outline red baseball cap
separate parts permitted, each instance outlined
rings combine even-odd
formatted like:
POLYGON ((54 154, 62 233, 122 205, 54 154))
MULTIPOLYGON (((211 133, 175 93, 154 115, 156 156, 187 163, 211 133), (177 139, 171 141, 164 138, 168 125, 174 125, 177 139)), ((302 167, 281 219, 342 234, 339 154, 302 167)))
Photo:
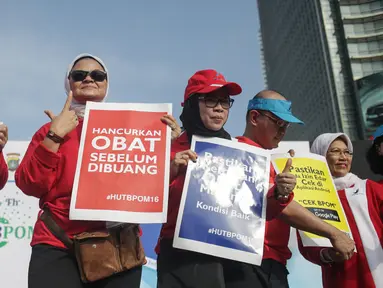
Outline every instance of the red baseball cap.
MULTIPOLYGON (((195 93, 199 93, 203 94, 212 92, 223 87, 226 87, 228 92, 230 96, 238 95, 242 92, 242 88, 236 83, 232 82, 227 82, 222 74, 219 73, 215 70, 211 69, 202 70, 198 71, 188 80, 188 84, 185 90, 184 101, 186 101, 191 95, 195 93)), ((181 105, 183 106, 183 102, 181 105)))

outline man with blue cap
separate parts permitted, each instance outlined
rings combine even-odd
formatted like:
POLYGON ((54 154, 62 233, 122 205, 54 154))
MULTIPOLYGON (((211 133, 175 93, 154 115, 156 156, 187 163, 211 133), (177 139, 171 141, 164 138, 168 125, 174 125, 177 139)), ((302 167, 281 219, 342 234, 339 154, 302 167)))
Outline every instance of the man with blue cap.
MULTIPOLYGON (((271 188, 267 197, 274 197, 286 205, 277 218, 267 219, 266 223, 263 260, 261 266, 256 266, 244 263, 234 262, 227 263, 225 277, 232 278, 227 280, 232 283, 234 287, 289 287, 287 278, 288 272, 286 268, 287 261, 291 256, 288 244, 290 233, 290 225, 298 229, 316 234, 330 239, 335 249, 346 259, 352 256, 354 248, 354 243, 347 235, 323 221, 294 201, 292 201, 296 180, 295 176, 289 172, 292 162, 290 158, 281 174, 277 174, 271 165, 270 170, 270 181, 271 188)), ((246 118, 246 128, 243 136, 237 137, 238 141, 264 149, 271 149, 276 148, 285 135, 287 129, 291 123, 303 124, 303 122, 294 116, 291 111, 291 102, 286 100, 281 94, 272 90, 264 90, 257 94, 249 103, 246 118)))

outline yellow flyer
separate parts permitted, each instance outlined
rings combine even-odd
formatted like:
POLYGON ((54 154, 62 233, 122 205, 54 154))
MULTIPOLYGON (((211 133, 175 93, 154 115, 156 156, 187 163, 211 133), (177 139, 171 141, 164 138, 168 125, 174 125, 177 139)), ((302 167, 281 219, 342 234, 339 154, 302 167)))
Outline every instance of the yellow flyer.
MULTIPOLYGON (((294 200, 310 211, 315 215, 330 224, 343 231, 352 237, 347 220, 327 164, 325 157, 316 154, 308 153, 303 154, 296 154, 292 159, 292 165, 289 171, 297 177, 297 183, 294 192, 294 200)), ((332 245, 328 239, 310 233, 299 231, 304 246, 310 246, 331 247, 332 245)), ((273 154, 271 158, 274 167, 277 173, 283 172, 287 159, 291 157, 287 154, 273 154)))

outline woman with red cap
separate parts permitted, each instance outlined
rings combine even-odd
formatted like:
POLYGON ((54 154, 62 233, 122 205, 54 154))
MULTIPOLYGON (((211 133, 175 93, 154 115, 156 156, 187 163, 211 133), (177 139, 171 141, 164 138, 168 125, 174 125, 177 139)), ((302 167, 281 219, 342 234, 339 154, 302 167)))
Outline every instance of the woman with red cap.
POLYGON ((214 70, 203 70, 195 73, 189 80, 185 91, 182 115, 180 117, 184 131, 177 140, 173 142, 171 149, 171 157, 172 161, 170 175, 169 200, 167 222, 163 224, 156 250, 158 257, 157 263, 158 283, 158 288, 167 287, 223 287, 223 271, 219 258, 211 256, 173 248, 172 244, 185 176, 188 160, 196 161, 197 157, 196 153, 190 150, 191 139, 193 135, 231 139, 230 135, 223 127, 228 118, 229 110, 232 106, 234 101, 230 97, 241 93, 242 89, 238 84, 226 81, 222 74, 218 73, 214 70))

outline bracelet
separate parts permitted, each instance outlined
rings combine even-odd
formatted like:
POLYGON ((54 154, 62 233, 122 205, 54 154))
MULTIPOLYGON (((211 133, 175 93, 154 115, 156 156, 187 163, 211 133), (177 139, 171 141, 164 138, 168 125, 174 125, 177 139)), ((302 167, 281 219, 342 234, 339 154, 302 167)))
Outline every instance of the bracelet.
POLYGON ((64 142, 64 138, 63 138, 59 136, 55 133, 53 131, 49 130, 46 136, 49 139, 56 143, 60 144, 64 142))

